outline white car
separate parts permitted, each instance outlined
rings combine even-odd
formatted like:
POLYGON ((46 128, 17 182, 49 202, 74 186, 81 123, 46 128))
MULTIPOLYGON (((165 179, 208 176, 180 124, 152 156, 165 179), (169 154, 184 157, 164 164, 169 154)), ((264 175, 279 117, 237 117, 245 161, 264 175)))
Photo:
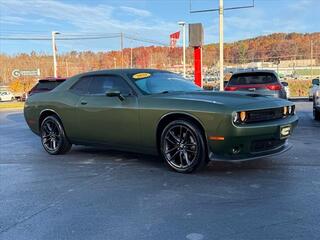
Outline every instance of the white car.
POLYGON ((315 93, 313 97, 313 113, 315 120, 316 120, 320 121, 320 87, 318 87, 318 88, 315 92, 315 93))
POLYGON ((7 101, 11 101, 15 100, 15 96, 9 91, 1 91, 0 94, 0 102, 7 101))
POLYGON ((281 82, 281 83, 283 86, 286 93, 286 96, 288 100, 290 97, 290 91, 289 84, 286 82, 281 82))
POLYGON ((320 82, 319 78, 314 79, 312 81, 312 85, 309 90, 309 101, 312 101, 313 99, 313 97, 316 91, 319 87, 320 82))

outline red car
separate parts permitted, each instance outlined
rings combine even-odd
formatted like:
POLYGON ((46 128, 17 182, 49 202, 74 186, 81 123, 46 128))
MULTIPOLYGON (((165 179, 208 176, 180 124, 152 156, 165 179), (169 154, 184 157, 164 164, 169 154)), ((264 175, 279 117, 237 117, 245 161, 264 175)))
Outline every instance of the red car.
POLYGON ((225 86, 225 91, 246 91, 257 94, 269 95, 272 96, 285 99, 287 98, 287 94, 284 87, 285 83, 281 83, 278 77, 277 73, 271 70, 246 70, 236 73, 234 73, 231 77, 226 87, 225 86))
POLYGON ((38 93, 50 91, 52 90, 66 80, 66 78, 47 78, 43 79, 40 79, 36 85, 28 92, 28 96, 30 96, 36 93, 38 93))

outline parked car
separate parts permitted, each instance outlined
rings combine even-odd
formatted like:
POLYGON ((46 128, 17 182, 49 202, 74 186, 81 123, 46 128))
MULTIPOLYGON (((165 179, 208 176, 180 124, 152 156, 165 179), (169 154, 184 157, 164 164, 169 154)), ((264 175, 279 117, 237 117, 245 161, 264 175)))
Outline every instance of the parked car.
POLYGON ((117 69, 84 73, 70 78, 53 91, 46 93, 33 94, 25 103, 24 114, 27 124, 33 132, 40 136, 43 147, 50 154, 56 155, 68 152, 73 144, 88 145, 105 145, 115 149, 153 154, 160 154, 169 167, 179 172, 191 172, 205 166, 209 160, 218 161, 239 161, 255 159, 282 153, 292 148, 287 140, 290 136, 298 121, 294 103, 281 99, 246 92, 238 93, 205 91, 180 75, 166 71, 147 69, 117 69))
POLYGON ((319 87, 320 83, 320 82, 319 78, 316 78, 312 80, 312 85, 310 86, 309 93, 309 101, 312 101, 315 93, 319 87))
POLYGON ((7 101, 13 101, 15 100, 15 96, 9 91, 5 90, 7 91, 0 91, 0 102, 7 101))
POLYGON ((245 71, 237 72, 232 75, 226 87, 225 86, 225 91, 243 91, 250 92, 258 94, 268 95, 280 98, 286 99, 287 95, 284 87, 281 83, 275 71, 267 70, 247 70, 245 71))
POLYGON ((281 83, 286 93, 286 96, 288 100, 290 97, 290 90, 288 82, 282 81, 281 83))
POLYGON ((67 79, 65 78, 46 78, 44 79, 40 79, 36 85, 28 92, 27 97, 28 97, 36 93, 47 92, 52 90, 58 86, 59 85, 67 79))
POLYGON ((316 120, 320 121, 320 87, 317 87, 319 88, 315 91, 313 99, 313 113, 315 120, 316 120))

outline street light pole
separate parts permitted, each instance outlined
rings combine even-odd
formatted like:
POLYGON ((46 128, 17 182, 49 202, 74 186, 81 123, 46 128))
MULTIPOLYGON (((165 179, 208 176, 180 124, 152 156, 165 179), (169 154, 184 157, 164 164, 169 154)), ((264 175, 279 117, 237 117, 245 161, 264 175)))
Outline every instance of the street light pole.
POLYGON ((178 22, 179 25, 182 26, 182 32, 183 48, 183 76, 186 77, 186 23, 181 21, 182 22, 178 22))
POLYGON ((120 36, 120 41, 121 55, 121 67, 122 69, 124 65, 123 62, 124 61, 123 57, 124 59, 123 54, 123 34, 121 31, 120 36))
POLYGON ((54 77, 57 78, 57 65, 56 50, 55 35, 60 34, 60 33, 56 31, 52 31, 52 43, 53 59, 53 69, 54 77))
POLYGON ((223 4, 223 0, 220 0, 219 3, 219 40, 220 56, 219 60, 220 84, 220 91, 223 91, 224 89, 224 41, 223 36, 224 38, 223 21, 224 21, 223 16, 224 11, 223 4))

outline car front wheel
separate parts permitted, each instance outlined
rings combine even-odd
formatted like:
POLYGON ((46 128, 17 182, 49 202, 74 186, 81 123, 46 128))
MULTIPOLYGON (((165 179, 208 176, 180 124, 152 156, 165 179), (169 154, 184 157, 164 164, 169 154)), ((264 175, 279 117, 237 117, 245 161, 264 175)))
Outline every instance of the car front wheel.
POLYGON ((161 135, 161 144, 160 146, 161 154, 167 165, 174 170, 178 172, 185 173, 189 173, 195 170, 202 168, 207 165, 208 160, 204 140, 201 131, 198 126, 189 121, 183 120, 177 120, 168 124, 164 129, 161 135))
POLYGON ((55 155, 59 154, 63 154, 67 152, 71 149, 72 144, 70 143, 65 134, 65 132, 61 123, 56 116, 48 116, 42 121, 40 130, 41 132, 41 141, 44 148, 49 154, 55 155))

